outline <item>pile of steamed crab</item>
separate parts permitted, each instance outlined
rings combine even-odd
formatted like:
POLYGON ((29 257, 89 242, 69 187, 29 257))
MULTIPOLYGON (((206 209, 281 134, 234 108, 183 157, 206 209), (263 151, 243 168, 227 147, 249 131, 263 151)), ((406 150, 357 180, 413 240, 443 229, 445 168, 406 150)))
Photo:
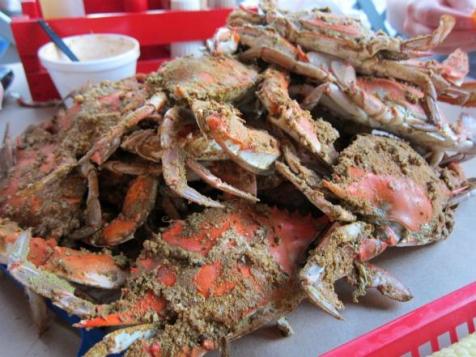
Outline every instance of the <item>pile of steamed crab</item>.
POLYGON ((433 34, 405 40, 370 31, 355 19, 332 14, 325 9, 293 13, 284 12, 264 1, 257 10, 239 9, 230 14, 226 27, 219 29, 201 56, 177 58, 162 65, 155 73, 87 86, 73 95, 73 105, 60 111, 49 121, 29 128, 13 142, 6 134, 0 156, 0 260, 27 289, 35 322, 43 328, 45 320, 44 298, 81 319, 75 326, 84 328, 107 327, 112 331, 86 354, 95 357, 125 351, 132 356, 200 356, 215 349, 227 356, 230 342, 267 324, 275 323, 284 331, 290 330, 283 318, 305 299, 339 319, 344 306, 334 288, 336 281, 344 278, 353 288, 355 300, 374 287, 391 300, 406 301, 413 298, 408 288, 390 273, 369 262, 388 248, 425 245, 448 237, 454 225, 454 208, 475 191, 475 180, 465 178, 459 163, 476 155, 476 120, 467 115, 446 119, 437 102, 476 106, 471 87, 462 84, 468 71, 468 56, 458 49, 442 63, 424 58, 450 34, 456 20, 445 15, 433 34))

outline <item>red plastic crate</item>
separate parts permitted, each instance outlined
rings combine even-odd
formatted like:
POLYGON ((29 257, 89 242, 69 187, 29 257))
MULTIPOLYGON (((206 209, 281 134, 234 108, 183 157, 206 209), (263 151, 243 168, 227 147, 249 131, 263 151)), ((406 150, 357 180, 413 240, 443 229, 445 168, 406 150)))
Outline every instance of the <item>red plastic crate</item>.
POLYGON ((320 357, 343 357, 354 356, 379 357, 383 356, 388 357, 405 355, 415 357, 421 356, 419 348, 430 342, 432 352, 439 351, 441 347, 437 338, 449 332, 451 344, 456 342, 463 336, 458 336, 457 328, 462 325, 467 328, 468 334, 475 333, 476 305, 476 282, 475 282, 421 307, 389 323, 328 352, 320 357))
MULTIPOLYGON (((225 24, 230 9, 219 9, 196 11, 176 11, 154 10, 161 1, 147 1, 147 11, 131 12, 119 12, 127 7, 128 0, 85 0, 85 7, 88 14, 84 17, 56 19, 48 20, 49 25, 62 37, 88 33, 116 33, 132 36, 139 41, 141 48, 141 53, 136 71, 146 73, 156 70, 162 62, 170 58, 169 44, 176 42, 204 40, 211 37, 217 29, 225 24)), ((32 97, 35 101, 44 101, 60 97, 46 70, 42 67, 37 56, 38 49, 49 40, 36 21, 40 13, 38 3, 34 0, 27 0, 22 3, 25 16, 12 20, 12 30, 17 45, 17 49, 24 68, 32 97)))

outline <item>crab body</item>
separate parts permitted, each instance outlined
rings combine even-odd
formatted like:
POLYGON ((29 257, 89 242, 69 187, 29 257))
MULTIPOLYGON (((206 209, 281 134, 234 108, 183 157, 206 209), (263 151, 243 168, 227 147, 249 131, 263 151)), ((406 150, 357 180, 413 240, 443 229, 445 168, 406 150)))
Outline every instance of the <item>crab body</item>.
POLYGON ((72 108, 60 111, 51 122, 27 130, 14 145, 7 135, 0 153, 0 260, 28 290, 36 323, 44 327, 46 305, 40 296, 82 319, 76 326, 118 328, 89 351, 89 356, 101 356, 129 349, 131 355, 174 356, 198 356, 218 348, 226 355, 228 342, 272 321, 282 325, 282 317, 306 298, 338 318, 343 305, 333 288, 336 280, 345 279, 354 287, 355 300, 370 288, 377 288, 385 296, 402 302, 411 298, 411 292, 393 276, 368 262, 390 247, 424 245, 449 237, 456 205, 476 192, 476 180, 466 179, 457 163, 476 154, 475 118, 465 115, 452 123, 439 113, 436 98, 462 104, 471 95, 461 83, 467 71, 467 56, 457 50, 443 63, 415 59, 444 40, 454 21, 446 16, 432 35, 406 40, 392 39, 364 28, 358 21, 321 11, 288 13, 277 10, 272 1, 262 2, 259 13, 240 8, 230 15, 229 24, 209 42, 210 53, 170 60, 154 73, 83 88, 76 96, 72 108))
MULTIPOLYGON (((115 326, 132 326, 121 332, 114 332, 90 351, 89 356, 118 352, 118 346, 125 348, 137 340, 131 348, 143 352, 152 348, 164 355, 203 353, 216 348, 225 340, 229 341, 250 332, 267 323, 275 321, 295 308, 305 296, 296 277, 301 263, 308 248, 328 223, 325 217, 318 219, 291 213, 262 205, 255 206, 236 201, 228 203, 225 209, 208 209, 201 213, 191 215, 185 220, 176 221, 156 236, 145 242, 143 250, 132 268, 120 300, 109 305, 98 305, 92 308, 90 303, 79 298, 70 296, 69 306, 65 304, 64 294, 56 293, 62 298, 51 297, 70 312, 78 313, 85 318, 78 325, 82 327, 115 326), (149 330, 148 339, 142 340, 145 335, 137 331, 149 330)), ((30 262, 32 255, 30 247, 30 254, 10 263, 13 275, 21 278, 27 285, 32 285, 35 280, 26 277, 47 275, 47 267, 30 262)), ((21 252, 20 247, 14 247, 13 257, 18 257, 21 252)), ((21 243, 33 245, 35 240, 24 239, 21 243)), ((110 263, 106 266, 112 272, 114 264, 110 263)))
POLYGON ((460 176, 459 170, 451 167, 439 170, 432 167, 406 143, 394 138, 371 135, 358 137, 340 153, 329 177, 321 177, 301 164, 298 159, 289 154, 285 156, 288 164, 280 163, 278 171, 309 197, 314 204, 334 220, 341 221, 332 226, 310 256, 306 267, 301 272, 300 277, 304 288, 313 302, 334 316, 340 318, 339 310, 343 307, 334 292, 333 285, 336 280, 345 277, 356 287, 356 297, 364 293, 367 288, 376 287, 385 295, 397 300, 406 300, 412 297, 410 292, 390 274, 376 267, 366 263, 389 247, 423 245, 447 238, 453 226, 455 204, 469 192, 474 192, 474 185, 460 176), (356 222, 343 224, 342 209, 359 216, 350 217, 356 222), (337 199, 341 207, 330 203, 329 199, 337 199))

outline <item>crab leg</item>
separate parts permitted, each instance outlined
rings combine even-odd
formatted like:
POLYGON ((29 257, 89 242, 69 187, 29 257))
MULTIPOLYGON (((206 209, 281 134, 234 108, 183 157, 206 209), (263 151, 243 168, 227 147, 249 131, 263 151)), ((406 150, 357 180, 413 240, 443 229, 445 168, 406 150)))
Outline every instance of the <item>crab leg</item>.
POLYGON ((232 186, 253 196, 256 197, 258 193, 257 175, 254 174, 244 169, 240 166, 231 161, 221 161, 212 163, 208 166, 211 172, 218 177, 232 185, 232 186))
POLYGON ((348 65, 346 65, 339 61, 333 61, 331 64, 331 69, 337 76, 340 85, 346 94, 348 94, 351 99, 370 116, 379 122, 386 123, 390 122, 393 118, 393 114, 386 105, 374 96, 373 97, 357 86, 357 82, 356 75, 352 67, 348 65))
POLYGON ((457 205, 464 201, 465 201, 472 197, 476 195, 476 178, 474 177, 466 180, 466 184, 459 190, 453 194, 448 203, 449 206, 452 206, 457 205))
POLYGON ((447 59, 440 63, 436 61, 419 61, 409 60, 404 62, 404 65, 409 68, 413 68, 415 72, 421 72, 427 75, 432 81, 439 92, 438 99, 448 102, 452 104, 467 105, 470 94, 466 89, 466 83, 462 83, 469 71, 469 63, 468 54, 458 49, 449 55, 447 59))
MULTIPOLYGON (((120 287, 125 282, 126 274, 115 263, 113 257, 107 254, 99 253, 96 254, 64 247, 58 246, 55 240, 29 236, 23 239, 28 241, 29 246, 25 262, 31 263, 36 267, 63 278, 76 283, 108 289, 112 289, 120 287)), ((18 240, 24 232, 16 224, 7 222, 1 222, 0 237, 0 243, 4 250, 0 252, 0 263, 7 264, 9 257, 9 251, 15 248, 18 240)))
POLYGON ((173 107, 166 112, 163 123, 160 128, 160 135, 161 145, 163 149, 162 156, 162 164, 164 180, 169 188, 181 197, 188 199, 190 201, 209 207, 224 207, 221 203, 213 200, 203 195, 187 184, 186 171, 186 160, 184 151, 178 147, 176 140, 176 131, 175 126, 180 120, 180 115, 178 107, 173 107))
POLYGON ((100 228, 102 224, 102 217, 100 204, 99 199, 99 191, 98 180, 96 170, 90 162, 85 162, 81 167, 82 174, 87 178, 88 184, 88 194, 86 202, 86 220, 89 226, 96 230, 100 228))
POLYGON ((135 131, 123 140, 121 144, 121 148, 127 151, 135 154, 146 160, 156 162, 160 162, 162 155, 162 148, 160 144, 160 137, 155 129, 148 129, 144 130, 139 130, 135 131))
POLYGON ((446 164, 452 162, 462 162, 470 159, 476 155, 476 118, 473 116, 466 113, 462 113, 456 122, 453 126, 453 128, 461 142, 469 142, 468 148, 457 153, 451 157, 445 159, 444 161, 446 164))
POLYGON ((234 29, 237 33, 240 43, 251 48, 240 54, 240 59, 246 61, 253 59, 260 58, 269 63, 278 65, 292 72, 309 77, 314 80, 321 82, 336 81, 331 73, 324 71, 308 62, 306 54, 301 50, 290 43, 274 31, 262 27, 245 26, 234 29))
POLYGON ((94 345, 83 357, 102 357, 107 355, 121 353, 127 349, 136 341, 150 338, 157 334, 158 328, 153 324, 144 324, 116 330, 108 334, 99 342, 94 345))
POLYGON ((242 167, 255 173, 261 174, 269 172, 273 164, 280 155, 279 147, 277 140, 265 131, 253 129, 246 127, 236 111, 229 105, 216 102, 194 101, 192 104, 192 110, 196 117, 199 126, 203 133, 208 137, 212 137, 230 157, 235 162, 242 167))
POLYGON ((418 36, 406 40, 394 39, 386 39, 382 41, 377 37, 373 42, 376 46, 371 45, 372 51, 375 54, 383 50, 386 51, 393 51, 397 53, 402 53, 412 57, 424 56, 428 55, 428 51, 432 50, 443 42, 454 28, 456 21, 454 17, 447 15, 443 15, 440 19, 438 27, 431 34, 418 36))
POLYGON ((29 232, 23 231, 18 237, 10 252, 8 260, 8 269, 12 276, 26 287, 31 289, 42 296, 49 298, 56 305, 71 313, 81 316, 87 316, 95 313, 95 305, 90 302, 75 296, 75 288, 65 280, 59 277, 55 274, 37 267, 27 259, 28 255, 31 236, 29 232))
POLYGON ((94 144, 92 148, 81 158, 80 163, 90 159, 97 164, 100 165, 106 161, 116 150, 120 145, 122 137, 128 129, 132 127, 142 120, 146 118, 152 114, 161 110, 165 104, 167 100, 165 93, 157 93, 150 98, 143 106, 127 114, 116 126, 112 127, 108 133, 94 144))
POLYGON ((211 199, 203 195, 187 184, 186 171, 185 165, 186 163, 183 152, 182 152, 177 148, 172 148, 165 151, 162 158, 163 176, 166 183, 169 188, 181 197, 193 202, 209 207, 224 207, 221 203, 211 199))
POLYGON ((107 313, 111 308, 111 306, 105 305, 101 305, 96 308, 96 313, 91 313, 86 319, 81 321, 74 325, 76 327, 86 328, 103 327, 119 326, 136 325, 140 323, 142 319, 151 314, 162 315, 165 311, 167 304, 166 300, 157 296, 151 290, 141 297, 137 297, 134 299, 120 300, 116 303, 117 307, 115 309, 120 311, 107 313), (90 318, 89 316, 94 316, 97 315, 97 317, 90 318))
MULTIPOLYGON (((163 151, 160 141, 160 135, 157 135, 157 131, 152 129, 135 131, 122 141, 121 148, 137 155, 146 160, 156 162, 160 162, 163 151)), ((179 145, 183 147, 188 156, 201 161, 208 161, 227 160, 228 158, 219 145, 214 140, 206 138, 198 129, 189 133, 184 137, 177 138, 179 145)))
POLYGON ((462 84, 461 87, 464 90, 468 92, 469 97, 467 100, 464 104, 464 106, 471 107, 476 107, 476 81, 471 81, 462 84))
POLYGON ((103 168, 112 172, 134 176, 147 176, 145 175, 161 177, 162 173, 162 168, 160 165, 147 162, 137 161, 132 161, 128 162, 116 160, 109 160, 102 165, 102 169, 103 168))
POLYGON ((246 192, 242 191, 223 181, 204 166, 196 161, 191 159, 187 159, 186 165, 203 180, 207 183, 213 187, 222 191, 230 194, 234 196, 240 197, 250 201, 255 202, 260 201, 257 197, 246 192))
POLYGON ((307 110, 311 110, 316 106, 317 106, 321 98, 325 93, 328 86, 327 84, 323 84, 318 86, 311 89, 307 94, 301 103, 301 107, 307 110))
POLYGON ((287 148, 285 147, 283 151, 286 160, 290 166, 286 165, 284 162, 278 161, 275 165, 278 172, 287 179, 299 190, 318 208, 332 220, 337 220, 347 222, 355 220, 356 218, 353 214, 338 205, 333 204, 325 198, 324 194, 320 188, 320 178, 312 171, 301 164, 299 158, 287 148))
POLYGON ((86 177, 88 184, 88 193, 86 201, 86 206, 85 217, 86 225, 85 225, 72 233, 70 238, 77 239, 82 239, 92 235, 100 229, 102 225, 102 212, 99 199, 99 191, 97 174, 96 169, 89 161, 85 161, 80 167, 81 172, 84 177, 86 177))
POLYGON ((158 178, 150 176, 137 176, 131 183, 126 195, 121 214, 104 227, 98 240, 93 242, 95 245, 114 246, 123 243, 133 238, 135 232, 146 220, 155 203, 157 194, 158 178))

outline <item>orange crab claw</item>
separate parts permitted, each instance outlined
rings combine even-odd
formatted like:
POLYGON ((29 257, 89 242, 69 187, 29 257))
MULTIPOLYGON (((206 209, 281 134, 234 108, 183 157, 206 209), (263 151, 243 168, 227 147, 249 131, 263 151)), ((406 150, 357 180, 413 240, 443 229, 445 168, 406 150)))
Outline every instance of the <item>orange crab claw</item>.
MULTIPOLYGON (((126 273, 120 268, 116 264, 113 257, 108 254, 86 252, 64 247, 57 246, 57 242, 53 239, 45 239, 37 237, 29 238, 29 247, 27 260, 37 267, 73 282, 80 284, 108 289, 118 288, 124 284, 126 277, 126 273)), ((0 262, 5 263, 7 262, 8 251, 16 242, 22 232, 15 223, 0 222, 0 262)))
POLYGON ((166 299, 156 296, 153 292, 149 291, 142 297, 131 304, 129 301, 125 306, 121 306, 121 311, 98 317, 81 321, 73 326, 87 328, 111 326, 121 326, 137 324, 144 315, 152 313, 162 315, 167 305, 166 299))
MULTIPOLYGON (((81 284, 105 288, 118 288, 125 282, 126 274, 116 264, 112 256, 105 254, 95 254, 83 251, 79 251, 69 248, 55 246, 48 257, 46 262, 40 267, 68 280, 81 284)), ((45 241, 41 239, 31 242, 34 244, 39 241, 45 241)), ((30 254, 35 254, 33 249, 30 254)))
POLYGON ((139 176, 132 181, 125 198, 121 214, 107 225, 102 232, 102 236, 99 243, 108 246, 114 246, 122 243, 132 238, 137 228, 142 225, 149 214, 155 202, 157 191, 158 182, 157 178, 149 176, 139 176))
POLYGON ((283 130, 308 149, 312 153, 327 163, 331 163, 336 159, 337 155, 333 143, 339 136, 336 130, 326 122, 320 119, 314 120, 309 111, 301 109, 298 103, 290 98, 288 92, 289 79, 286 74, 273 68, 268 68, 264 73, 264 79, 257 94, 260 100, 264 105, 269 113, 268 119, 275 125, 283 130))
POLYGON ((249 128, 245 126, 237 111, 228 105, 212 101, 208 102, 204 101, 195 101, 192 105, 192 109, 195 115, 200 128, 205 135, 213 138, 229 156, 237 164, 250 171, 256 173, 266 173, 272 168, 272 164, 277 160, 280 155, 279 146, 277 140, 266 131, 249 128))

